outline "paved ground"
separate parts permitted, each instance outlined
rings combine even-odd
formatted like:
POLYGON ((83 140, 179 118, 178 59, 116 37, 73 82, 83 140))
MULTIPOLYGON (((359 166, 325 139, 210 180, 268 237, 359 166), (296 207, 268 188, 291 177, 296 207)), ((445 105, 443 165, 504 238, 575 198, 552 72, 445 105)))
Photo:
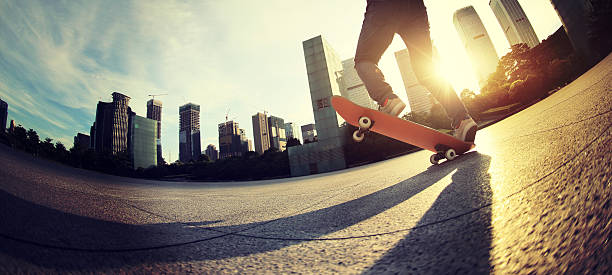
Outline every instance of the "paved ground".
POLYGON ((238 183, 171 183, 120 178, 70 168, 32 158, 4 147, 0 148, 0 273, 115 272, 280 273, 485 273, 611 273, 612 254, 610 242, 612 234, 611 184, 612 166, 612 56, 562 90, 533 106, 478 133, 476 150, 454 161, 437 166, 429 166, 429 152, 420 152, 379 163, 328 174, 285 180, 238 183))

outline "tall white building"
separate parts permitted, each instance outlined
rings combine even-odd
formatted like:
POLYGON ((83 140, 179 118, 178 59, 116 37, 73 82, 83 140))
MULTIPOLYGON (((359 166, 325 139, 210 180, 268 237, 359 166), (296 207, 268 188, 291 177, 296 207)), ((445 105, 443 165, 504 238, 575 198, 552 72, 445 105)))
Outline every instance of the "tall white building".
POLYGON ((304 54, 310 91, 312 108, 318 137, 316 142, 288 148, 291 176, 298 176, 344 169, 346 165, 343 147, 343 134, 339 125, 345 121, 336 113, 331 104, 331 96, 336 95, 341 95, 341 89, 337 79, 337 73, 343 70, 342 63, 333 49, 320 35, 303 42, 304 54))
POLYGON ((340 85, 341 92, 342 96, 347 98, 358 105, 368 108, 377 109, 378 105, 371 99, 367 90, 365 86, 354 67, 355 63, 353 58, 346 60, 342 62, 343 70, 337 73, 338 81, 340 85))
POLYGON ((496 70, 499 58, 488 34, 480 18, 472 6, 469 6, 458 10, 454 13, 453 20, 457 32, 463 43, 469 57, 478 77, 479 83, 482 87, 490 74, 496 70))
POLYGON ((531 49, 539 44, 539 40, 529 20, 523 10, 521 6, 517 0, 490 0, 489 4, 505 34, 508 41, 511 46, 517 44, 526 43, 531 49))
POLYGON ((394 53, 400 71, 408 99, 411 112, 418 113, 429 113, 432 106, 429 93, 426 88, 421 85, 420 84, 412 68, 409 51, 408 48, 394 53))

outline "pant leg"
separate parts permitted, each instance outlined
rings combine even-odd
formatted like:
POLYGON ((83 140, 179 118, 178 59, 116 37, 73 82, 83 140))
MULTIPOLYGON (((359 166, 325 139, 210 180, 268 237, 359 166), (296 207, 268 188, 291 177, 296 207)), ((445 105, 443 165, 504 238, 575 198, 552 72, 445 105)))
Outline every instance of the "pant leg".
POLYGON ((451 120, 464 119, 467 115, 467 111, 464 105, 450 84, 438 75, 434 67, 432 55, 432 44, 430 35, 429 24, 426 9, 422 0, 410 1, 410 4, 402 7, 405 11, 399 26, 398 31, 409 51, 412 67, 419 83, 429 90, 445 109, 447 114, 451 120))
POLYGON ((386 99, 396 97, 393 93, 391 86, 385 81, 385 77, 377 65, 382 55, 391 43, 394 36, 397 24, 391 17, 393 11, 392 2, 370 2, 368 5, 359 38, 355 58, 355 68, 359 76, 363 82, 371 98, 382 105, 386 99))

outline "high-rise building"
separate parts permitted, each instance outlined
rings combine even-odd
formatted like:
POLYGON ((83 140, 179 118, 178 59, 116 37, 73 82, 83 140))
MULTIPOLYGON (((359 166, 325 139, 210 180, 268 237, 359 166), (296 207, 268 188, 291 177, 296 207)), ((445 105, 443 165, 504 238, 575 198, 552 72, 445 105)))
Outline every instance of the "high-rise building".
POLYGON ((228 121, 218 125, 219 133, 219 158, 224 159, 234 157, 239 157, 248 151, 248 140, 246 140, 246 136, 243 129, 240 129, 238 123, 233 121, 228 121))
POLYGON ((315 124, 309 124, 301 126, 301 131, 304 143, 317 141, 316 140, 317 138, 316 127, 315 129, 315 124))
POLYGON ((539 44, 539 40, 529 20, 523 10, 521 6, 517 0, 490 0, 489 5, 490 6, 505 34, 508 41, 511 46, 517 44, 526 43, 531 49, 539 44))
POLYGON ((429 93, 426 88, 421 85, 418 80, 412 67, 409 50, 405 49, 400 51, 395 52, 395 56, 405 88, 411 112, 416 113, 429 113, 432 106, 429 93))
POLYGON ((496 69, 499 59, 491 40, 480 18, 472 6, 469 6, 458 10, 454 13, 453 22, 458 34, 462 41, 473 66, 477 74, 479 83, 482 87, 491 73, 493 73, 496 69))
POLYGON ((201 154, 200 127, 200 105, 189 103, 179 107, 180 120, 179 139, 179 160, 182 162, 197 161, 201 154))
POLYGON ((343 70, 342 63, 333 49, 320 35, 303 42, 304 55, 310 91, 312 108, 315 120, 315 125, 318 135, 318 142, 290 147, 288 152, 289 156, 291 175, 295 176, 332 171, 346 168, 346 163, 343 148, 343 133, 339 125, 345 121, 336 113, 331 104, 331 96, 336 95, 341 95, 341 91, 337 73, 343 70))
POLYGON ((284 120, 281 118, 273 116, 268 117, 268 126, 270 141, 270 146, 275 148, 282 152, 286 150, 286 145, 287 141, 285 129, 284 120))
POLYGON ((270 138, 269 133, 268 120, 266 114, 262 113, 258 113, 252 116, 253 133, 255 150, 258 154, 262 154, 270 148, 270 138))
POLYGON ((365 86, 354 67, 355 63, 353 58, 346 60, 342 62, 343 70, 337 73, 338 78, 338 82, 340 85, 341 94, 348 99, 356 104, 367 108, 376 109, 378 105, 370 97, 368 92, 365 86))
POLYGON ((285 123, 285 130, 287 138, 287 139, 294 138, 298 140, 299 142, 301 139, 301 132, 297 125, 296 124, 292 122, 287 122, 289 123, 285 123))
POLYGON ((161 134, 161 125, 162 105, 162 101, 152 99, 147 102, 147 118, 157 121, 157 131, 156 135, 157 157, 158 165, 160 165, 163 159, 162 155, 161 134))
POLYGON ((2 132, 4 132, 6 131, 6 127, 8 115, 8 103, 0 99, 0 123, 2 132))
POLYGON ((240 135, 241 144, 242 148, 242 152, 243 154, 250 151, 253 151, 253 145, 252 141, 248 139, 246 135, 246 131, 243 129, 239 129, 240 135))
MULTIPOLYGON (((572 45, 579 57, 588 65, 593 65, 609 54, 609 50, 604 47, 602 52, 594 42, 598 40, 605 43, 604 37, 594 37, 595 32, 595 28, 601 28, 606 26, 597 21, 604 20, 609 21, 610 19, 605 10, 610 10, 610 1, 578 0, 550 0, 557 13, 569 38, 572 45)), ((610 29, 603 29, 608 32, 608 38, 610 29)))
POLYGON ((209 144, 206 149, 205 152, 206 156, 207 155, 211 161, 217 161, 219 158, 219 153, 215 145, 211 144, 209 144))
POLYGON ((74 142, 73 146, 76 150, 83 151, 84 151, 90 148, 90 140, 91 140, 90 136, 85 134, 80 133, 76 133, 78 134, 74 137, 74 142))
POLYGON ((134 169, 143 168, 148 168, 157 165, 157 130, 158 122, 155 120, 136 115, 135 113, 131 113, 130 116, 129 148, 130 158, 132 162, 132 166, 134 169))
POLYGON ((115 154, 122 152, 127 152, 128 146, 129 114, 131 110, 128 105, 130 97, 114 92, 112 94, 113 98, 113 102, 98 102, 96 113, 94 147, 96 152, 103 152, 115 154))

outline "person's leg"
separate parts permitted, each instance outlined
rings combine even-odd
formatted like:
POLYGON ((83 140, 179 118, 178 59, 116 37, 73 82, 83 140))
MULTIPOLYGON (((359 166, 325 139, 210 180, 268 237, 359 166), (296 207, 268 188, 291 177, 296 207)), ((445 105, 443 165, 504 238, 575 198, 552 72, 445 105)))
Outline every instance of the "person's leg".
POLYGON ((398 32, 407 46, 410 55, 412 68, 420 84, 429 90, 445 109, 447 114, 452 121, 460 120, 467 117, 467 110, 450 84, 442 78, 438 76, 435 70, 432 57, 432 44, 430 36, 429 25, 426 9, 422 1, 411 1, 406 6, 402 7, 409 16, 404 16, 399 27, 398 32))
POLYGON ((377 65, 382 55, 386 50, 392 41, 395 31, 396 22, 390 20, 393 10, 391 6, 388 2, 371 2, 368 6, 366 12, 358 42, 355 58, 355 68, 359 76, 362 80, 371 98, 377 102, 382 106, 388 98, 396 98, 390 85, 386 82, 383 74, 377 65))

